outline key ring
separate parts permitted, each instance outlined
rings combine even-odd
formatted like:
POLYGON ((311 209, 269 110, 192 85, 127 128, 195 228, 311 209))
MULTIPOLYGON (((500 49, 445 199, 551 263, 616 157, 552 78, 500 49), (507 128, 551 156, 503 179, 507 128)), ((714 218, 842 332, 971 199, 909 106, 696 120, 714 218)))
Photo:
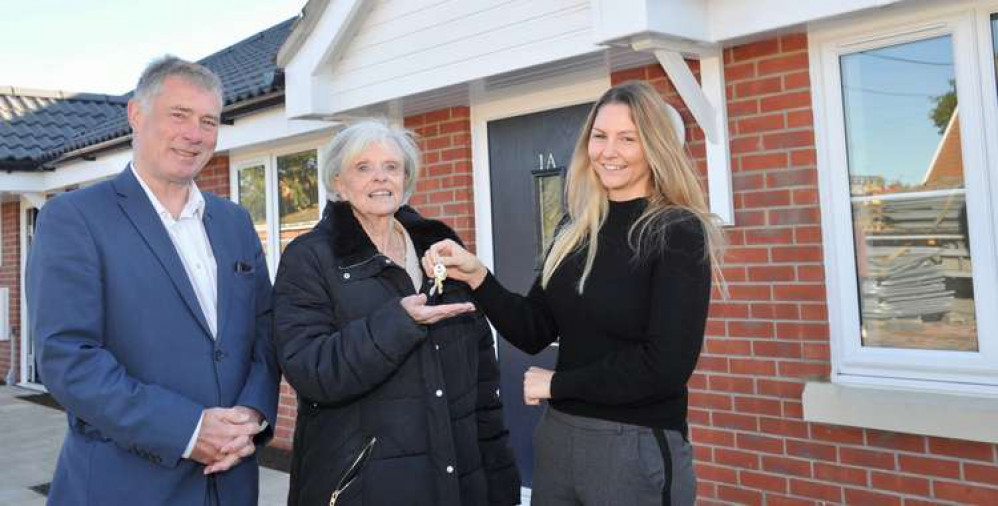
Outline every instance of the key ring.
POLYGON ((446 267, 441 263, 439 262, 434 265, 433 271, 434 277, 434 284, 429 293, 430 296, 439 295, 443 295, 443 282, 446 278, 446 267))

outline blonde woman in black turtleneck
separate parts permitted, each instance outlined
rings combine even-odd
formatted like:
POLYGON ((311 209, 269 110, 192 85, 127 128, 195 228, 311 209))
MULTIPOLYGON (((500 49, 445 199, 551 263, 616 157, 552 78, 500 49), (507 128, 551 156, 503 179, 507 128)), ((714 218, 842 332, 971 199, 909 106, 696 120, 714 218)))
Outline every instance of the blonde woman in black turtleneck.
POLYGON ((633 82, 612 87, 594 105, 576 145, 567 178, 568 216, 547 256, 542 273, 526 297, 503 288, 477 258, 450 240, 434 244, 423 258, 424 270, 443 262, 450 277, 470 283, 474 299, 505 339, 527 353, 536 353, 559 339, 559 355, 555 371, 533 367, 524 376, 524 395, 526 404, 550 403, 534 435, 535 457, 532 505, 693 505, 696 497, 696 480, 687 426, 687 385, 700 353, 710 297, 712 273, 717 271, 724 237, 713 220, 692 165, 670 123, 665 101, 647 84, 633 82))

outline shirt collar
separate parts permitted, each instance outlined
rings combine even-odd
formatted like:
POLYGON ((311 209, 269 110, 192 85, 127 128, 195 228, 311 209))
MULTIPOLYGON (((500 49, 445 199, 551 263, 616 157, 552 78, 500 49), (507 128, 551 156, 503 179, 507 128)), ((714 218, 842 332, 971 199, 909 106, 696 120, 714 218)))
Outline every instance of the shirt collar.
MULTIPOLYGON (((195 217, 202 220, 205 205, 205 201, 195 182, 191 180, 187 201, 182 209, 178 219, 195 217)), ((131 162, 132 170, 142 188, 152 204, 157 214, 162 218, 168 218, 174 220, 171 214, 150 189, 139 172, 135 168, 134 161, 131 162)))

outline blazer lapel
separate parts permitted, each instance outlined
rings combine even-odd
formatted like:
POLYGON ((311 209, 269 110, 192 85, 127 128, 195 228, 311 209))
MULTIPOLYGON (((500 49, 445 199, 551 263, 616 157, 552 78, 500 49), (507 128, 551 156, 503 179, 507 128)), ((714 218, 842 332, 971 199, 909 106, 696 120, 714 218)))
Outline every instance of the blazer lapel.
POLYGON ((153 207, 129 165, 112 183, 119 197, 118 201, 119 205, 153 252, 169 276, 175 288, 193 315, 210 339, 211 333, 182 262, 159 216, 157 216, 153 207))
POLYGON ((203 223, 215 258, 217 269, 217 302, 218 314, 216 340, 221 339, 229 313, 235 273, 234 268, 236 261, 230 246, 236 243, 236 239, 229 236, 234 227, 225 227, 218 208, 219 203, 212 199, 206 197, 204 218, 203 223))

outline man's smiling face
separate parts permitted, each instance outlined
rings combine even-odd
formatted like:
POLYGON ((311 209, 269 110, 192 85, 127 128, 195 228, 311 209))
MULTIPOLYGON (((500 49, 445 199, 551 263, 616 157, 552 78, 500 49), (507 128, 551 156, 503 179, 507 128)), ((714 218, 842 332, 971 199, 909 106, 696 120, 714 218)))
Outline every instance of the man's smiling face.
POLYGON ((128 107, 129 121, 133 131, 134 157, 139 170, 148 178, 176 184, 190 183, 210 159, 216 147, 221 108, 217 95, 181 77, 171 76, 164 79, 158 93, 149 99, 148 105, 133 100, 128 107))

